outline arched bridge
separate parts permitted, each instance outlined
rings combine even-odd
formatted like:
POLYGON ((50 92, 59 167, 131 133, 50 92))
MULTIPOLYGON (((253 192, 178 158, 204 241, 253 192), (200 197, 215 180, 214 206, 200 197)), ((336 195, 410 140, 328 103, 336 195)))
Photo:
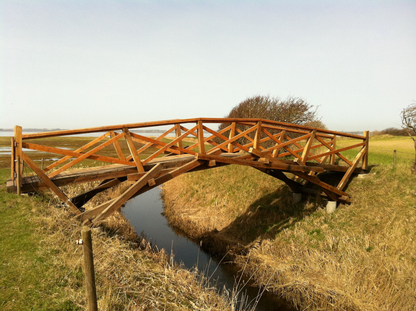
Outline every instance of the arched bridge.
POLYGON ((29 192, 49 188, 83 221, 91 221, 96 225, 116 211, 129 199, 160 185, 186 172, 209 169, 225 165, 234 164, 252 167, 283 181, 296 193, 316 191, 330 200, 349 202, 350 196, 344 190, 352 174, 366 171, 368 164, 369 135, 367 130, 362 136, 261 119, 195 118, 119 125, 38 133, 22 134, 21 126, 16 126, 12 144, 11 178, 7 183, 8 190, 14 192, 29 192), (87 201, 100 192, 116 186, 125 181, 130 182, 128 189, 118 197, 85 212, 82 207, 87 201), (42 142, 47 138, 79 135, 97 134, 87 143, 74 149, 54 147, 42 142), (102 181, 97 187, 70 199, 61 188, 66 185, 74 183, 83 183, 93 181, 102 181), (48 153, 53 156, 54 162, 46 167, 39 167, 29 155, 31 150, 48 153), (338 172, 340 177, 336 185, 325 182, 318 175, 325 172, 338 172), (80 163, 87 160, 93 160, 106 164, 102 166, 80 167, 80 163), (29 166, 34 173, 29 176, 22 176, 22 165, 29 166), (150 128, 152 132, 158 130, 158 134, 145 134, 150 128), (310 185, 314 185, 316 190, 311 190, 310 185))

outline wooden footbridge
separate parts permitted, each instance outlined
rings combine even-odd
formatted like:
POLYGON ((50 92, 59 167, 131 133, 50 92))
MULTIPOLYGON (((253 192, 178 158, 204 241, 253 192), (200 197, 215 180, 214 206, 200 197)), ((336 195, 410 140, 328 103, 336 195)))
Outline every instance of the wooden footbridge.
POLYGON ((261 119, 202 118, 161 121, 39 133, 23 134, 21 126, 16 126, 12 144, 11 179, 7 181, 7 187, 10 192, 25 193, 49 188, 62 200, 81 221, 98 224, 114 212, 120 209, 126 201, 166 182, 186 172, 209 169, 225 165, 234 164, 252 167, 283 181, 296 193, 311 192, 310 185, 315 185, 318 192, 332 201, 350 202, 350 195, 343 191, 353 173, 359 173, 367 169, 369 136, 367 131, 362 136, 261 119), (45 139, 58 136, 64 137, 98 133, 99 137, 91 137, 91 141, 73 150, 66 148, 53 147, 42 144, 45 139), (87 211, 82 206, 98 193, 116 186, 122 182, 126 182, 130 185, 123 194, 87 211), (99 185, 93 189, 70 199, 61 188, 67 184, 92 182, 101 181, 99 185), (29 155, 31 150, 49 153, 56 160, 46 167, 39 167, 29 155), (324 172, 338 172, 340 177, 337 185, 332 185, 321 180, 318 175, 324 172), (101 161, 106 166, 80 167, 80 163, 87 160, 101 161), (156 137, 147 135, 142 131, 150 129, 165 129, 156 137), (23 177, 22 165, 29 166, 35 174, 23 177), (113 155, 104 154, 102 150, 110 148, 113 155), (337 147, 337 140, 342 143, 342 147, 337 147))

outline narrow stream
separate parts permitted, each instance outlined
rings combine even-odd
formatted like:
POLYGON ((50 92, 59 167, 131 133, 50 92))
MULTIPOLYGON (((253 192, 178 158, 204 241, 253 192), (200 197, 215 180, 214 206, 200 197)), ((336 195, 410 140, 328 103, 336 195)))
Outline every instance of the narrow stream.
MULTIPOLYGON (((161 197, 161 188, 156 188, 128 201, 123 209, 124 215, 128 219, 138 235, 144 234, 147 241, 161 249, 164 248, 167 254, 173 252, 176 262, 183 263, 184 267, 188 269, 196 267, 212 280, 221 292, 225 287, 230 293, 239 279, 237 267, 231 264, 220 264, 218 260, 213 258, 199 247, 199 244, 187 238, 185 234, 176 228, 169 226, 167 220, 162 214, 164 206, 161 197)), ((274 295, 264 293, 257 305, 255 311, 289 311, 296 310, 288 306, 287 302, 281 299, 277 299, 274 295)), ((252 307, 259 292, 258 288, 247 286, 241 290, 252 307)), ((243 283, 248 280, 240 280, 239 284, 243 283)))

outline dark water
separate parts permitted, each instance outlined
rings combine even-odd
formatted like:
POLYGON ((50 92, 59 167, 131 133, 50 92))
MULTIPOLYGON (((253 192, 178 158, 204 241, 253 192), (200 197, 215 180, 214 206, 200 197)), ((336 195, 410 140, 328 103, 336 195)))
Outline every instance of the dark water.
POLYGON ((124 214, 139 235, 144 234, 149 242, 161 249, 165 249, 166 253, 171 254, 172 251, 176 262, 181 263, 188 269, 195 268, 202 272, 213 282, 220 291, 226 290, 230 292, 234 289, 237 283, 241 292, 238 301, 244 300, 251 306, 256 305, 256 311, 269 311, 273 310, 288 311, 295 310, 287 306, 286 302, 267 293, 263 293, 257 305, 256 302, 256 297, 258 297, 259 289, 248 285, 243 288, 242 287, 248 280, 239 277, 235 265, 221 263, 221 260, 215 259, 201 249, 198 243, 188 239, 184 233, 177 229, 173 228, 168 225, 167 220, 162 214, 163 210, 163 202, 161 199, 159 187, 143 194, 128 202, 123 209, 124 214))

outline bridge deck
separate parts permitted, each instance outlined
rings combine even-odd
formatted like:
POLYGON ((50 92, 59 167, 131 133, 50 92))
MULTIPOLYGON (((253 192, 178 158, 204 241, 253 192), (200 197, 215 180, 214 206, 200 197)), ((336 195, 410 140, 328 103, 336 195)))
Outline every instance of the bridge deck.
MULTIPOLYGON (((136 167, 127 165, 114 164, 112 165, 74 169, 63 172, 50 179, 59 187, 64 186, 69 184, 89 182, 115 178, 126 177, 131 174, 135 174, 138 172, 136 167)), ((172 156, 155 159, 144 166, 145 170, 148 171, 157 164, 160 163, 167 169, 177 167, 187 163, 195 159, 195 156, 189 155, 175 155, 177 156, 172 156)), ((21 193, 26 193, 49 188, 47 184, 37 175, 22 177, 21 193)), ((7 188, 9 192, 16 192, 16 187, 10 178, 7 182, 7 188)))

